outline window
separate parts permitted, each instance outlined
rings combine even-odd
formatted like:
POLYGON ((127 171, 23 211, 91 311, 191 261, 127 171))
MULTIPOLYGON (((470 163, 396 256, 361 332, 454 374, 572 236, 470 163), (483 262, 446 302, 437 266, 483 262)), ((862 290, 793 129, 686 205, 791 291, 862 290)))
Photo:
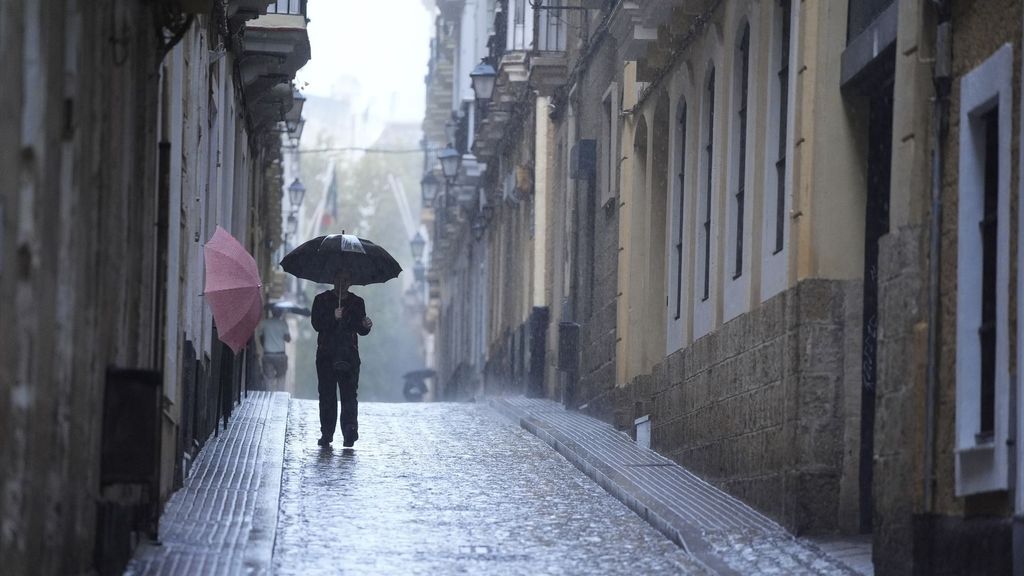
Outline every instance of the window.
POLYGON ((1010 225, 1003 215, 1009 214, 1010 131, 1012 106, 1012 46, 1006 45, 961 79, 960 146, 958 199, 958 248, 956 384, 956 491, 958 496, 1008 489, 1009 372, 1009 344, 1008 333, 1010 225))
POLYGON ((743 29, 737 49, 737 56, 739 64, 737 71, 740 76, 738 79, 739 91, 737 103, 737 132, 736 137, 738 142, 737 159, 736 190, 734 196, 734 266, 733 279, 741 278, 743 270, 745 190, 748 88, 750 28, 748 23, 743 29))
POLYGON ((981 394, 979 442, 991 442, 994 432, 994 418, 996 351, 997 261, 996 256, 998 247, 997 236, 999 224, 998 211, 998 133, 998 106, 982 116, 978 121, 984 131, 985 146, 984 163, 984 194, 982 219, 979 224, 982 238, 982 272, 981 277, 982 299, 981 322, 979 333, 981 353, 980 388, 981 394))
POLYGON ((267 14, 273 14, 306 15, 306 0, 278 0, 267 7, 267 14))
POLYGON ((711 222, 713 194, 712 178, 714 134, 714 105, 715 83, 715 70, 712 66, 709 72, 705 97, 707 107, 706 126, 706 143, 704 151, 706 176, 703 203, 702 249, 703 247, 702 263, 703 285, 702 300, 706 301, 710 298, 711 258, 711 222))
POLYGON ((761 226, 759 251, 761 264, 760 287, 760 301, 765 301, 777 295, 789 286, 788 269, 787 238, 789 227, 790 198, 787 192, 788 152, 787 148, 790 136, 788 128, 790 99, 790 70, 793 40, 793 28, 796 24, 797 16, 792 9, 793 0, 772 0, 771 50, 767 60, 768 80, 765 91, 767 98, 763 174, 763 200, 760 210, 761 226))
POLYGON ((513 5, 511 16, 512 20, 512 26, 510 27, 509 50, 523 50, 528 49, 526 35, 527 35, 526 24, 526 6, 527 0, 511 0, 513 5))
POLYGON ((775 169, 776 175, 775 191, 774 254, 780 253, 784 246, 785 218, 785 185, 786 163, 786 148, 788 113, 788 94, 789 72, 791 0, 780 0, 778 13, 781 25, 777 79, 777 91, 778 95, 777 106, 777 115, 778 119, 775 169))
POLYGON ((682 315, 683 277, 683 242, 685 226, 684 214, 685 198, 685 170, 687 154, 686 145, 687 123, 687 107, 685 101, 681 101, 678 108, 678 119, 677 136, 678 148, 677 159, 679 163, 678 178, 678 203, 676 217, 678 221, 676 229, 676 240, 674 245, 675 255, 676 284, 675 289, 675 307, 674 320, 680 320, 682 315))
POLYGON ((893 0, 850 0, 848 7, 848 35, 847 42, 851 41, 864 31, 888 8, 893 4, 893 0))

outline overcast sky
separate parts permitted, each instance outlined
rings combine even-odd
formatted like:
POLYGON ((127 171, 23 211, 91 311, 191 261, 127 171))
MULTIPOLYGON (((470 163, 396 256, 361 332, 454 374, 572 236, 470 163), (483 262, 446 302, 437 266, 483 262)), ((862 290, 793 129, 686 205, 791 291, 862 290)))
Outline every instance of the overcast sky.
POLYGON ((308 0, 308 14, 312 59, 297 75, 297 84, 305 93, 325 97, 347 91, 353 77, 358 84, 360 94, 357 102, 372 106, 372 111, 379 121, 420 122, 423 116, 425 95, 424 77, 426 73, 432 24, 432 19, 422 0, 308 0))

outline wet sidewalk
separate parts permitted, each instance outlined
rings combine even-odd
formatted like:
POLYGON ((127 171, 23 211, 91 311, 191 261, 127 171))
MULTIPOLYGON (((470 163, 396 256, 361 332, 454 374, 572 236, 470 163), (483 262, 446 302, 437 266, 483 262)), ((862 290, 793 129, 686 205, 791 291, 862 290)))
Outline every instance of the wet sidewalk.
POLYGON ((125 573, 130 575, 183 574, 264 574, 270 571, 278 509, 289 398, 287 393, 251 392, 228 423, 228 428, 209 440, 201 452, 184 486, 173 495, 161 516, 159 530, 160 544, 141 544, 125 573))
POLYGON ((559 404, 551 401, 516 397, 491 399, 491 405, 548 444, 619 500, 684 549, 711 572, 721 574, 870 574, 870 548, 852 552, 844 546, 845 556, 829 554, 810 540, 793 537, 779 525, 737 499, 711 485, 672 461, 635 444, 630 437, 605 423, 578 413, 567 411, 559 404), (864 554, 868 554, 868 564, 864 566, 864 554))
POLYGON ((703 574, 699 566, 679 548, 601 488, 543 442, 485 405, 474 403, 360 403, 360 438, 354 449, 320 449, 315 442, 320 432, 317 402, 292 399, 290 407, 273 572, 278 575, 432 576, 454 574, 509 576, 570 575, 703 574))

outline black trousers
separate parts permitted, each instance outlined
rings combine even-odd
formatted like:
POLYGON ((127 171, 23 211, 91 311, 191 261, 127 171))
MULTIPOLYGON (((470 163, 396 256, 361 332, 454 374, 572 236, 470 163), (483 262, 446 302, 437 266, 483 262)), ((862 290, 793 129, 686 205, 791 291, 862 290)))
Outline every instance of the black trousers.
POLYGON ((340 426, 344 438, 354 438, 358 431, 358 412, 357 393, 359 374, 359 363, 352 364, 352 369, 345 373, 339 373, 333 369, 334 358, 330 355, 318 353, 316 360, 321 428, 322 435, 332 441, 338 422, 338 400, 341 405, 340 426))

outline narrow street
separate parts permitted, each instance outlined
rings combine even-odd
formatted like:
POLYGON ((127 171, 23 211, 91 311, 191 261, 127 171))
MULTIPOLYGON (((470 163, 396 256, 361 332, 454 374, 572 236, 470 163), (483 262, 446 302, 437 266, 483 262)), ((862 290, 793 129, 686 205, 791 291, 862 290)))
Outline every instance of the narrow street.
POLYGON ((0 576, 700 574, 718 576, 1024 575, 1024 0, 92 0, 0 1, 0 172, 0 576), (334 447, 320 447, 320 397, 326 418, 339 403, 334 447))
POLYGON ((212 441, 182 489, 172 497, 160 521, 159 540, 144 542, 128 567, 127 575, 226 574, 701 574, 870 575, 870 547, 852 540, 815 541, 794 537, 773 521, 603 423, 545 400, 518 397, 492 398, 480 403, 362 403, 360 420, 361 436, 356 448, 320 448, 317 402, 291 399, 284 393, 253 393, 229 425, 212 441))
POLYGON ((276 574, 451 574, 637 574, 694 573, 698 566, 679 548, 546 445, 489 408, 478 404, 360 404, 361 438, 354 449, 321 450, 315 443, 320 431, 316 401, 291 400, 289 412, 280 511, 273 563, 276 574))

